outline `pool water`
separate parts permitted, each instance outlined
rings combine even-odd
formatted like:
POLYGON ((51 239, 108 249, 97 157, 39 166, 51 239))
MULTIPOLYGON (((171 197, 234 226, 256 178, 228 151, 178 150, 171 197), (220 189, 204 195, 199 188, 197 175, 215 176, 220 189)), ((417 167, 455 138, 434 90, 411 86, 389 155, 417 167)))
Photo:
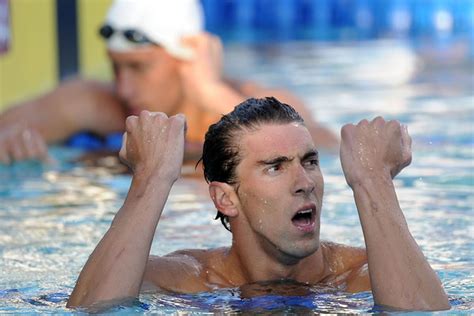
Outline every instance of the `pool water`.
MULTIPOLYGON (((353 44, 330 44, 298 43, 258 46, 227 46, 226 72, 242 79, 251 78, 271 85, 286 86, 303 98, 314 111, 315 117, 337 133, 344 123, 382 115, 389 119, 397 119, 408 125, 413 139, 413 163, 396 178, 397 192, 411 231, 429 261, 440 277, 452 304, 452 313, 472 313, 474 309, 473 215, 474 201, 474 128, 473 61, 463 55, 431 48, 414 50, 409 43, 393 41, 378 41, 353 44)), ((115 213, 122 204, 130 183, 130 176, 114 172, 114 159, 109 157, 96 166, 72 162, 83 154, 78 150, 56 147, 51 150, 57 163, 46 166, 31 162, 17 164, 9 168, 0 166, 0 313, 36 312, 41 313, 73 312, 65 308, 66 301, 85 262, 97 243, 108 228, 115 213)), ((222 289, 218 291, 193 295, 178 295, 170 293, 145 293, 131 306, 120 306, 109 311, 120 313, 172 313, 176 314, 245 313, 350 313, 375 312, 370 292, 351 294, 308 286, 300 296, 285 296, 278 292, 255 297, 246 297, 244 289, 222 289)), ((207 187, 202 179, 184 178, 176 183, 159 224, 151 252, 160 255, 182 248, 204 248, 230 245, 230 234, 213 218, 215 211, 208 197, 207 187)), ((363 237, 351 192, 345 182, 337 154, 321 152, 321 164, 325 179, 325 195, 322 218, 322 239, 359 246, 363 246, 363 237)), ((276 283, 268 288, 279 288, 276 283)))

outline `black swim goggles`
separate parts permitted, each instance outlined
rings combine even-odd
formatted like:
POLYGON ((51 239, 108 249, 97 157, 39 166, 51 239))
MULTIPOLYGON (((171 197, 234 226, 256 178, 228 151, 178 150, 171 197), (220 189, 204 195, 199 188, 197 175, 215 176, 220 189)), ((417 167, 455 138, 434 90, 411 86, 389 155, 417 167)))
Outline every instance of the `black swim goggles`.
POLYGON ((131 42, 137 44, 156 44, 146 36, 143 32, 136 30, 133 29, 119 30, 114 29, 113 27, 107 24, 104 25, 99 28, 99 32, 100 36, 106 40, 110 38, 115 32, 121 32, 126 39, 131 42))

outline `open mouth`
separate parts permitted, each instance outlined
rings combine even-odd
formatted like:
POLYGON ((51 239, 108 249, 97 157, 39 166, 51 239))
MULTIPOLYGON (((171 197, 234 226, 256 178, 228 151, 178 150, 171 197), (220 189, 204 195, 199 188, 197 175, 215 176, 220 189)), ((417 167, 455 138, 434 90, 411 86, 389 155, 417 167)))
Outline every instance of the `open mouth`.
POLYGON ((315 226, 315 214, 316 210, 314 205, 310 205, 312 206, 305 207, 299 210, 292 218, 292 223, 299 229, 306 232, 313 230, 315 226))

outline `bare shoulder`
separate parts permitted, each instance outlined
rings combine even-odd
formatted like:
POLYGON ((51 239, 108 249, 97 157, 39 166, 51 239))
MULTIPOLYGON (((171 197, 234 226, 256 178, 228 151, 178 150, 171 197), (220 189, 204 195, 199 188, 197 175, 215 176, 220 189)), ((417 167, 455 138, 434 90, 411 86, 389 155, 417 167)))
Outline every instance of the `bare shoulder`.
POLYGON ((341 286, 350 292, 357 292, 366 290, 370 290, 370 283, 367 260, 367 256, 365 248, 350 246, 326 241, 322 243, 322 247, 325 259, 332 273, 330 283, 336 286, 341 286))
POLYGON ((186 249, 188 250, 180 250, 160 257, 156 256, 150 256, 145 272, 143 289, 158 288, 174 292, 191 293, 206 291, 211 289, 207 282, 206 270, 209 262, 216 252, 216 250, 186 249))
POLYGON ((365 248, 359 247, 350 246, 343 244, 326 241, 322 242, 322 247, 326 258, 332 261, 338 261, 338 269, 344 269, 367 262, 367 257, 365 248))

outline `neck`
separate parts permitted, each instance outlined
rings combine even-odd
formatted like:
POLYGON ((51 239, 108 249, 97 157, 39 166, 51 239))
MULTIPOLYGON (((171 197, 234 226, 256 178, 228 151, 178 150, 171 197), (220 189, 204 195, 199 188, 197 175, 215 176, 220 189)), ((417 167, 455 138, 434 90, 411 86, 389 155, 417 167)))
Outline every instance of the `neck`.
POLYGON ((233 226, 233 242, 229 252, 228 259, 229 267, 238 271, 239 279, 238 283, 242 284, 272 280, 289 279, 299 282, 315 284, 325 278, 329 272, 329 268, 324 257, 321 247, 314 253, 304 258, 296 258, 282 252, 267 241, 263 241, 251 232, 237 232, 238 228, 233 226))

